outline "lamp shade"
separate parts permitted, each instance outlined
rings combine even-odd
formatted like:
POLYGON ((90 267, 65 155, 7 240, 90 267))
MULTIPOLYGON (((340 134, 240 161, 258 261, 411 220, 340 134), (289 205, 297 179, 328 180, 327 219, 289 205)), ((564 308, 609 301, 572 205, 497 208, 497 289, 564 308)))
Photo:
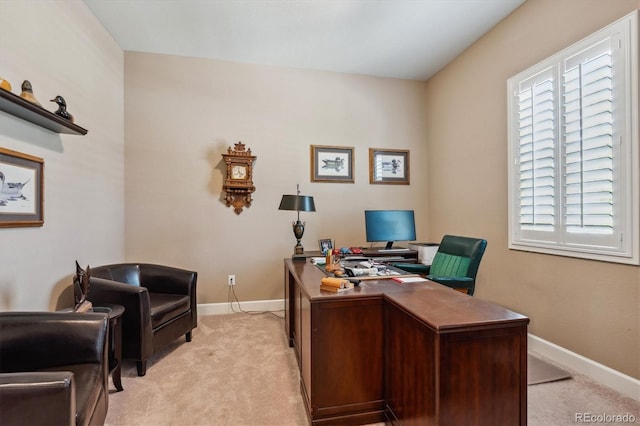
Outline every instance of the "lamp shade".
POLYGON ((315 205, 314 200, 312 196, 292 195, 283 195, 279 206, 279 210, 285 210, 309 212, 315 212, 315 205))

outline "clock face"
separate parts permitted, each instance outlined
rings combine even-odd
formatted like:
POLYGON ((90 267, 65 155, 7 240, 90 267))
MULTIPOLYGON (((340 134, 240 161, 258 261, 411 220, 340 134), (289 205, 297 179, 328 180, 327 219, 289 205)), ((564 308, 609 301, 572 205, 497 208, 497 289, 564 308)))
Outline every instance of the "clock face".
POLYGON ((243 165, 233 165, 231 171, 231 178, 234 179, 246 179, 247 177, 247 167, 243 165))

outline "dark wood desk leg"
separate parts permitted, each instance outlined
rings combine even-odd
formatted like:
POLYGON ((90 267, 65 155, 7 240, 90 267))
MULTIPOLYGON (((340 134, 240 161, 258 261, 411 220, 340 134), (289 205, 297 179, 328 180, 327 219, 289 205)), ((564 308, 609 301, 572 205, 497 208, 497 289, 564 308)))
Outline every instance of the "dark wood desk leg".
POLYGON ((113 328, 113 352, 115 364, 114 368, 112 372, 112 379, 114 385, 118 391, 123 391, 123 387, 121 383, 121 367, 122 345, 122 317, 115 319, 116 322, 113 328))

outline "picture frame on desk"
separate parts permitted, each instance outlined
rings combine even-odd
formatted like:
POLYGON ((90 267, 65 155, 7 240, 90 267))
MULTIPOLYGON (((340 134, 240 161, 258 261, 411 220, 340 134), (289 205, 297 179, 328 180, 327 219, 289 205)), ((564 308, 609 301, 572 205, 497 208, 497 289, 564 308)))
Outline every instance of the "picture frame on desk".
POLYGON ((44 159, 4 148, 0 148, 0 228, 21 227, 42 227, 44 222, 43 207, 44 159))
POLYGON ((311 182, 354 183, 354 147, 310 145, 311 157, 311 182))
POLYGON ((401 149, 391 149, 369 148, 369 166, 370 184, 385 184, 410 185, 410 151, 401 149))
POLYGON ((329 251, 333 250, 333 241, 330 239, 321 239, 319 240, 319 244, 320 252, 324 255, 326 255, 329 251))

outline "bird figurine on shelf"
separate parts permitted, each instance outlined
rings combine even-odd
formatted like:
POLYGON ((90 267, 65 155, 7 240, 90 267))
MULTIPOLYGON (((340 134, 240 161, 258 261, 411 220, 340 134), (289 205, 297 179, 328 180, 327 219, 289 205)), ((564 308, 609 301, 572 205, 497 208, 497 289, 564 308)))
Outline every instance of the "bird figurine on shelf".
POLYGON ((65 99, 61 96, 59 95, 52 99, 51 102, 55 102, 58 106, 58 108, 56 112, 55 110, 55 114, 59 116, 68 120, 73 123, 74 121, 73 116, 67 111, 67 107, 65 99))
POLYGON ((38 106, 42 106, 41 105, 35 97, 33 93, 32 85, 31 84, 28 80, 24 80, 21 87, 22 89, 22 93, 21 91, 20 97, 31 103, 32 103, 38 106))
POLYGON ((10 83, 10 82, 4 79, 0 76, 0 89, 3 89, 11 93, 12 87, 10 83))

